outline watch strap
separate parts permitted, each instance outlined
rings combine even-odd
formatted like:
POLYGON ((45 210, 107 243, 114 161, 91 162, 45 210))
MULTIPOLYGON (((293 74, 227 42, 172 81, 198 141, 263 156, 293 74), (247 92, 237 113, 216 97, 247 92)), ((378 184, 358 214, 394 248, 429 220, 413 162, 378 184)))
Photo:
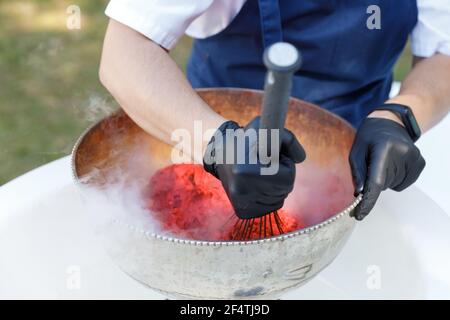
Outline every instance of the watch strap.
POLYGON ((405 105, 399 104, 390 103, 386 103, 374 109, 375 110, 384 110, 391 111, 395 113, 399 116, 407 131, 412 140, 415 142, 420 138, 421 134, 421 130, 411 108, 405 105))

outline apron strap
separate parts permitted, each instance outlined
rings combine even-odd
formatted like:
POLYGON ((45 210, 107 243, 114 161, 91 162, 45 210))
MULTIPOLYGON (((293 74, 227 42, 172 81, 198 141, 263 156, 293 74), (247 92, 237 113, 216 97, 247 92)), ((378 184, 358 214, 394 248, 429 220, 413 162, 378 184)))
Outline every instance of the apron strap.
POLYGON ((282 41, 283 36, 282 35, 281 14, 280 16, 279 0, 258 0, 260 17, 263 46, 265 48, 276 42, 282 41))

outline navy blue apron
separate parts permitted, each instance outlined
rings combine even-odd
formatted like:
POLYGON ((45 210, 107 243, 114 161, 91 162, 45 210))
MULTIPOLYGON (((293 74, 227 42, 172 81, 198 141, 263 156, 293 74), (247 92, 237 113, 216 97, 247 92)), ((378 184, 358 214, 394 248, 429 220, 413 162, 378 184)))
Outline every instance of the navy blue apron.
POLYGON ((294 78, 292 96, 314 103, 339 115, 357 127, 370 111, 388 98, 392 80, 392 69, 403 49, 411 32, 417 21, 417 5, 415 0, 256 0, 247 0, 238 14, 224 30, 217 34, 208 38, 194 41, 192 52, 187 67, 188 78, 194 88, 205 87, 230 87, 263 89, 265 70, 262 60, 264 48, 277 41, 288 41, 302 51, 303 65, 294 78), (369 16, 366 9, 371 5, 380 6, 381 18, 381 29, 370 29, 365 25, 369 16))

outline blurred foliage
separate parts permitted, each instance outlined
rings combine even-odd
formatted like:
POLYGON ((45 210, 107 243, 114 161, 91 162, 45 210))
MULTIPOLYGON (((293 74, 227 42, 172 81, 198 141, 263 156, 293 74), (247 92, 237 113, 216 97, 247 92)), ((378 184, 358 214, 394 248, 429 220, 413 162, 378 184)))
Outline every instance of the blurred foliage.
MULTIPOLYGON (((0 185, 17 176, 31 169, 70 153, 72 147, 76 139, 89 124, 117 106, 98 80, 98 68, 103 38, 107 22, 103 12, 108 1, 77 0, 76 4, 81 8, 81 30, 70 30, 66 28, 67 8, 74 2, 63 0, 42 0, 26 1, 0 0, 0 185)), ((191 41, 185 37, 171 54, 183 69, 190 49, 191 41)), ((410 66, 410 57, 407 52, 400 60, 396 68, 396 79, 403 78, 410 66)))

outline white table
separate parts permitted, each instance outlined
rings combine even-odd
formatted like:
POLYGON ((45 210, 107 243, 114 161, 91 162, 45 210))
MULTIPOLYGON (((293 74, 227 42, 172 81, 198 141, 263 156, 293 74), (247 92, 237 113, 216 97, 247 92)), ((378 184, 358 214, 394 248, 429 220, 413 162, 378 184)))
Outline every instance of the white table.
MULTIPOLYGON (((416 185, 401 193, 386 191, 370 216, 358 225, 343 251, 331 265, 305 286, 287 294, 283 298, 300 298, 304 299, 329 298, 450 298, 450 192, 448 186, 450 179, 450 150, 448 140, 450 136, 450 117, 424 137, 418 142, 427 161, 427 167, 416 185)), ((108 257, 94 235, 82 206, 79 194, 71 178, 69 158, 65 157, 21 176, 0 188, 0 298, 51 298, 74 299, 89 298, 158 299, 164 297, 134 281, 117 268, 108 257)))

